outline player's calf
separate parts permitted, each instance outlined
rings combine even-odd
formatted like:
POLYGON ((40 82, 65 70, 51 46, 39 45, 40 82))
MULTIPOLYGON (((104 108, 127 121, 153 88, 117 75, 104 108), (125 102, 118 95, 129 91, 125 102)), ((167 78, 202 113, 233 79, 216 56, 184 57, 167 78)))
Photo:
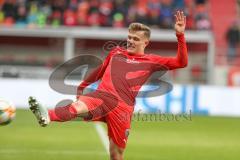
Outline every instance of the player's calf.
POLYGON ((81 118, 77 120, 80 120, 82 118, 88 117, 89 115, 87 108, 85 104, 79 100, 65 106, 56 107, 56 108, 48 110, 48 113, 51 121, 64 122, 74 120, 77 118, 81 118))

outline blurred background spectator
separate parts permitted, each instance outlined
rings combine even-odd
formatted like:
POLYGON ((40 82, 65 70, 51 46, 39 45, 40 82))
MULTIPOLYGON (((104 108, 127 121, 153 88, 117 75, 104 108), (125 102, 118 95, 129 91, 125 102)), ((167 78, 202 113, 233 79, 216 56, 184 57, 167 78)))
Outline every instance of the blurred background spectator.
POLYGON ((173 13, 178 9, 185 11, 188 17, 187 23, 188 29, 209 29, 211 25, 209 19, 207 3, 205 0, 132 0, 1 0, 0 5, 0 25, 6 26, 29 27, 41 27, 50 26, 57 27, 62 25, 67 26, 110 26, 122 28, 123 27, 127 27, 129 23, 138 21, 149 25, 153 27, 168 28, 173 28, 174 18, 173 13))
POLYGON ((228 62, 231 63, 237 55, 237 50, 238 46, 240 43, 240 27, 239 29, 240 25, 237 23, 239 22, 233 22, 233 23, 229 28, 227 31, 226 36, 226 40, 228 45, 227 54, 228 62))

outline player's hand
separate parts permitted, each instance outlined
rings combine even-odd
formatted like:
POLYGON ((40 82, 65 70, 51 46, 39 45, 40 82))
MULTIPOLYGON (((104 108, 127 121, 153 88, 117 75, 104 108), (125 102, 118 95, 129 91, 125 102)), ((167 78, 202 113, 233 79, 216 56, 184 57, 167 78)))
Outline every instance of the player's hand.
POLYGON ((177 11, 175 15, 175 21, 176 19, 175 26, 175 30, 177 34, 183 34, 185 30, 186 24, 186 16, 185 16, 183 11, 177 11))

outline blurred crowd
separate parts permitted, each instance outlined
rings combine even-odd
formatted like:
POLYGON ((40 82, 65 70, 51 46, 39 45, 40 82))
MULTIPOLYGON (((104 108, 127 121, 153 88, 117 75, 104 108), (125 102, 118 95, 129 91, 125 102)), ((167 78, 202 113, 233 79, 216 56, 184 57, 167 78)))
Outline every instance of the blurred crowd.
POLYGON ((187 16, 187 25, 188 29, 210 29, 210 23, 208 13, 208 5, 206 0, 0 0, 0 25, 9 26, 26 27, 39 27, 52 26, 57 27, 62 25, 67 26, 98 26, 127 27, 132 22, 141 22, 150 25, 151 27, 164 28, 172 28, 174 24, 174 12, 177 10, 183 10, 187 16))
POLYGON ((231 64, 237 57, 238 59, 240 48, 240 21, 237 21, 237 20, 233 22, 227 30, 225 35, 228 47, 227 50, 227 59, 229 64, 231 64))
POLYGON ((238 18, 232 22, 232 23, 228 28, 225 34, 225 36, 227 44, 227 60, 228 64, 233 65, 236 63, 236 66, 240 66, 240 0, 237 0, 238 8, 238 18))

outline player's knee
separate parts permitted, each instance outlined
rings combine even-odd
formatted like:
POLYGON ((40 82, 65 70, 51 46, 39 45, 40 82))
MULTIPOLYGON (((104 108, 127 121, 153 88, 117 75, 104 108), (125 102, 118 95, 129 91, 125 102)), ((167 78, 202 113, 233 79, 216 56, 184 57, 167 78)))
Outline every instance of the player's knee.
POLYGON ((110 159, 113 160, 123 160, 123 154, 115 152, 114 153, 110 153, 110 159))
POLYGON ((113 160, 123 160, 123 155, 124 151, 121 149, 115 148, 114 149, 110 149, 110 159, 113 160))
POLYGON ((124 151, 123 150, 119 150, 119 155, 122 156, 123 156, 124 151))

